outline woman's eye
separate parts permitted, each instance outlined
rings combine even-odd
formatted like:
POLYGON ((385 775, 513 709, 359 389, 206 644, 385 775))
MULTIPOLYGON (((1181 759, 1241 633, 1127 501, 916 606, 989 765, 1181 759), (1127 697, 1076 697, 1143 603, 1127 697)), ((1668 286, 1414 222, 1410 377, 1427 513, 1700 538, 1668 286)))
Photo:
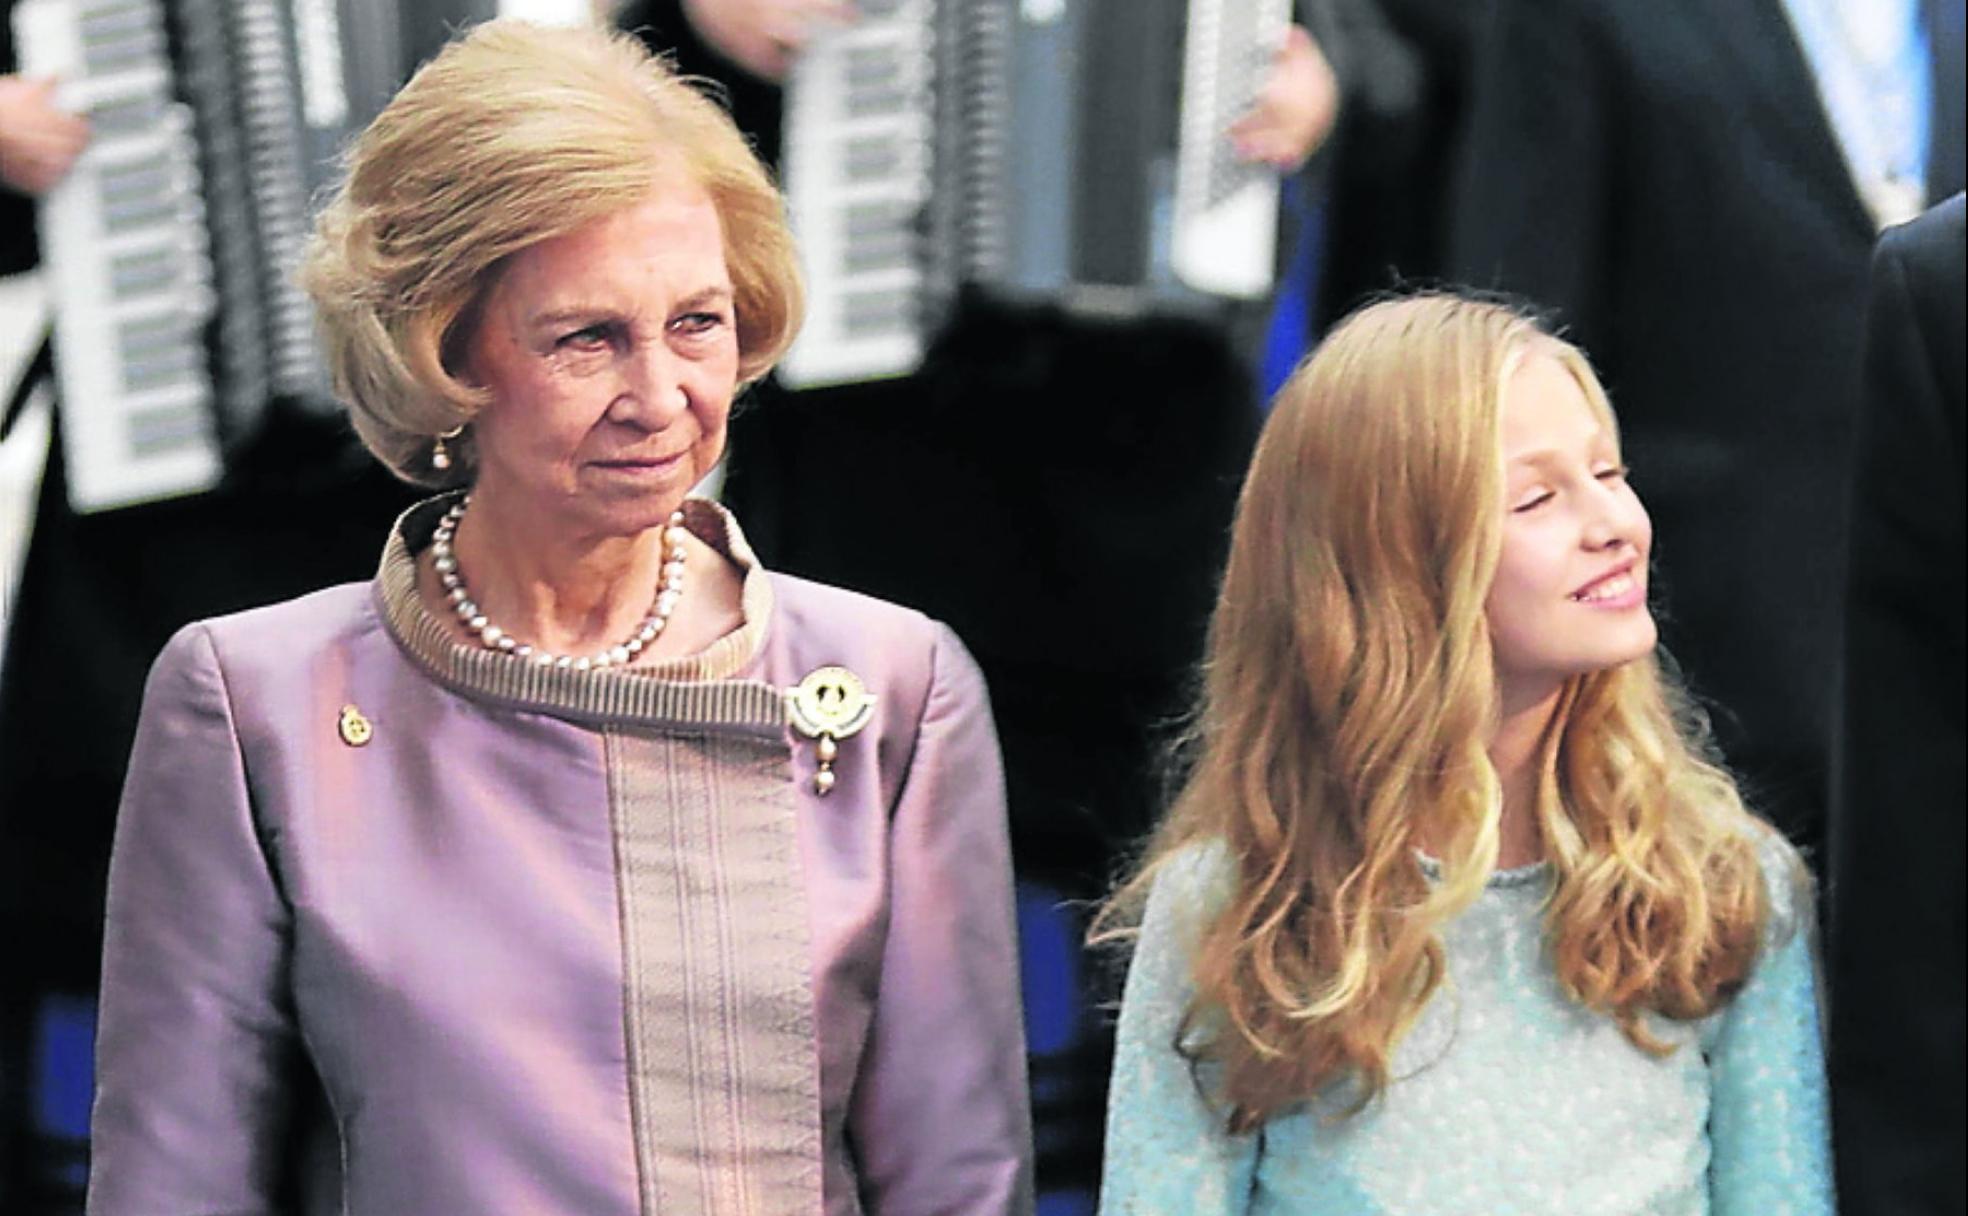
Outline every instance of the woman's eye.
POLYGON ((1611 482, 1626 481, 1629 471, 1628 466, 1618 465, 1597 470, 1594 475, 1597 479, 1603 482, 1611 482))
POLYGON ((610 327, 604 324, 594 324, 571 332, 561 337, 559 346, 577 349, 594 349, 604 345, 609 341, 610 327))
POLYGON ((673 323, 673 327, 679 332, 692 335, 707 333, 722 326, 725 322, 724 314, 713 311, 700 311, 683 314, 673 323))

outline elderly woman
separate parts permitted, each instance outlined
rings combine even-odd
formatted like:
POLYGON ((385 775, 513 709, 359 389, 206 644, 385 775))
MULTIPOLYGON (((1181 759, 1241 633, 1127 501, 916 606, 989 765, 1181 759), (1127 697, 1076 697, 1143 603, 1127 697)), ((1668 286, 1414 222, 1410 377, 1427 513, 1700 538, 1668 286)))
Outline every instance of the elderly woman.
POLYGON ((91 1212, 581 1213, 999 1213, 1028 1209, 1030 1152, 999 762, 980 676, 950 632, 911 611, 762 571, 731 517, 687 493, 717 462, 735 390, 766 371, 795 331, 801 295, 777 195, 725 115, 627 39, 499 22, 478 28, 419 72, 355 146, 347 186, 326 210, 304 275, 320 309, 338 385, 366 442, 403 477, 456 488, 407 512, 386 544, 376 580, 186 629, 159 659, 147 692, 111 866, 91 1212))

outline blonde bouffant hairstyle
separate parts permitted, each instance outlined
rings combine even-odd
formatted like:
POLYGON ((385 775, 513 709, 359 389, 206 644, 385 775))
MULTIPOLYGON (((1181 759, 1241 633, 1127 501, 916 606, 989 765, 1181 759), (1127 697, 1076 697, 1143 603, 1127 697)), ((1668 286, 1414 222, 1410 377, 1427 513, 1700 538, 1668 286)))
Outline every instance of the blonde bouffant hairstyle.
POLYGON ((732 277, 741 384, 762 378, 789 345, 802 317, 803 290, 782 201, 766 171, 723 109, 630 36, 589 28, 548 28, 508 19, 480 24, 422 67, 351 146, 344 183, 322 211, 300 275, 315 304, 331 377, 366 445, 401 478, 428 486, 468 481, 475 465, 469 438, 450 442, 456 458, 448 475, 430 468, 434 437, 466 423, 485 403, 485 393, 453 374, 476 307, 512 254, 639 203, 665 175, 685 175, 709 192, 721 220, 726 264, 732 277))
MULTIPOLYGON (((1137 870, 1096 918, 1095 939, 1127 938, 1159 873, 1196 847, 1221 848, 1229 871, 1224 900, 1200 921, 1193 959, 1194 997, 1173 1047, 1209 1070, 1228 1131, 1247 1132, 1294 1106, 1337 1092, 1354 1111, 1385 1091, 1392 1049, 1446 975, 1440 928, 1478 895, 1496 866, 1502 788, 1486 752, 1500 712, 1484 605, 1498 560, 1504 500, 1500 422, 1503 390, 1518 362, 1533 351, 1559 359, 1611 431, 1611 407, 1581 353, 1500 303, 1428 294, 1370 305, 1339 326, 1279 393, 1241 495, 1228 564, 1210 630, 1200 703, 1188 733, 1186 781, 1137 870)), ((1702 721, 1652 656, 1569 680, 1540 748, 1537 814, 1556 883, 1544 913, 1548 953, 1564 992, 1583 1007, 1609 1015, 1641 1050, 1667 1053, 1646 1018, 1696 1019, 1720 1007, 1753 967, 1770 907, 1757 855, 1766 831, 1746 810, 1730 776, 1710 760, 1702 721)))

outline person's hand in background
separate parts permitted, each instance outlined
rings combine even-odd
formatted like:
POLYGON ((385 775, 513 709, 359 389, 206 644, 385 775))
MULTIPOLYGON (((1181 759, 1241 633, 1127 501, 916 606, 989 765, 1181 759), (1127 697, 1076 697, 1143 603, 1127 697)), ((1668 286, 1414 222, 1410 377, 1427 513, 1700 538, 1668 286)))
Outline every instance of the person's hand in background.
POLYGON ((1237 156, 1247 162, 1268 164, 1284 172, 1294 172, 1326 141, 1337 119, 1340 97, 1338 80, 1324 53, 1303 26, 1291 26, 1251 107, 1229 130, 1237 156))
POLYGON ((814 36, 828 29, 851 21, 857 16, 851 0, 683 0, 683 12, 700 37, 737 65, 759 77, 773 81, 782 81, 798 54, 814 36))
POLYGON ((88 124, 82 119, 55 106, 53 78, 30 79, 17 75, 4 75, 0 77, 0 182, 14 189, 32 195, 44 194, 66 175, 90 138, 88 124))

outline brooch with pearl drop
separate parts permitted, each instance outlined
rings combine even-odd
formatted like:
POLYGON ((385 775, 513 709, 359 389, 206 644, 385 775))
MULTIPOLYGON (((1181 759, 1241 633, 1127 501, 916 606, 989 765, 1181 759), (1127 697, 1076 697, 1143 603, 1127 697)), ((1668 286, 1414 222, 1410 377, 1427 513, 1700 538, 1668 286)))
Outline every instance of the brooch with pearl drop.
POLYGON ((790 721, 800 732, 816 740, 817 770, 814 777, 814 791, 823 797, 833 789, 837 779, 833 765, 839 754, 838 742, 861 731, 871 719, 876 700, 859 677, 843 666, 824 666, 808 674, 787 695, 790 721))

